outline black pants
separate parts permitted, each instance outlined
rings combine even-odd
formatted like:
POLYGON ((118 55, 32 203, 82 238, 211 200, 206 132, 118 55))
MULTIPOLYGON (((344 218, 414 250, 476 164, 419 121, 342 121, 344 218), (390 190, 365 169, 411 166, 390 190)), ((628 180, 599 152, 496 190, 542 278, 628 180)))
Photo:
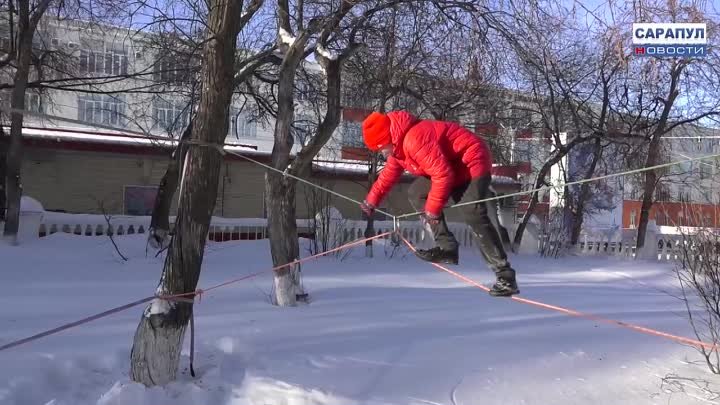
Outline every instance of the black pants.
MULTIPOLYGON (((515 272, 510 265, 499 234, 497 230, 493 225, 489 216, 487 203, 475 203, 456 208, 462 212, 466 223, 474 234, 479 250, 487 263, 498 277, 506 277, 511 278, 515 276, 515 272)), ((455 188, 452 192, 451 197, 455 204, 483 199, 490 196, 490 189, 491 176, 487 175, 455 188)), ((444 250, 458 250, 458 243, 447 224, 443 213, 438 224, 431 227, 432 235, 436 244, 444 250)), ((417 212, 423 210, 431 187, 431 181, 427 178, 421 177, 413 182, 408 191, 410 203, 417 212)))

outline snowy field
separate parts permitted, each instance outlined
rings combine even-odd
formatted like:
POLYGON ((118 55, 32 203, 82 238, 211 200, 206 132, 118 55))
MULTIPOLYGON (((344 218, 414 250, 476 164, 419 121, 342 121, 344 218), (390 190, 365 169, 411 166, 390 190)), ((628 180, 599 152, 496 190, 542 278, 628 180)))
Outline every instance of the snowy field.
MULTIPOLYGON (((718 403, 719 377, 711 375, 694 349, 661 338, 494 297, 408 255, 406 249, 392 259, 386 259, 380 246, 374 259, 363 258, 363 248, 355 248, 347 259, 324 258, 303 265, 304 283, 312 298, 311 304, 289 309, 269 306, 270 273, 208 293, 196 307, 196 379, 188 375, 188 335, 178 381, 166 387, 147 389, 128 380, 130 344, 143 306, 0 353, 0 404, 22 405, 236 405, 523 404, 554 405, 577 404, 617 405, 718 403)), ((0 248, 3 292, 0 296, 0 345, 152 294, 158 279, 163 259, 146 256, 142 234, 115 238, 129 261, 121 261, 107 238, 56 234, 26 246, 0 248)), ((513 256, 523 297, 692 337, 682 303, 666 293, 676 289, 671 268, 667 263, 636 262, 597 258, 542 259, 528 256, 513 256)), ((267 240, 209 244, 199 285, 205 287, 270 266, 267 240)), ((457 271, 487 284, 493 279, 474 250, 464 250, 457 271)))

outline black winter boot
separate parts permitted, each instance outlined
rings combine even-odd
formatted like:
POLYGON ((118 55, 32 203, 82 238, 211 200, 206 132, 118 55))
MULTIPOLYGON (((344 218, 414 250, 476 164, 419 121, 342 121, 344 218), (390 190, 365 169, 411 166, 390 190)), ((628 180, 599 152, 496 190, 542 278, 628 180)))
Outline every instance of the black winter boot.
POLYGON ((490 295, 496 297, 504 297, 511 296, 520 292, 516 282, 515 277, 507 277, 499 276, 495 284, 491 288, 489 292, 490 295))
POLYGON ((459 261, 458 249, 450 250, 444 250, 439 247, 434 247, 427 250, 418 249, 416 252, 416 256, 423 260, 430 262, 436 263, 440 263, 457 265, 459 261))

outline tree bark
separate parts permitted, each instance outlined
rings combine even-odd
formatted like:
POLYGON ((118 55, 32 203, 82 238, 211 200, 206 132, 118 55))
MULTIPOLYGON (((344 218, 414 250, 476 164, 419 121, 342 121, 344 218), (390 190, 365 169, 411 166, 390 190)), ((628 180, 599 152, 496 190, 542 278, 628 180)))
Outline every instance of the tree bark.
MULTIPOLYGON (((270 242, 272 260, 276 267, 296 260, 299 256, 299 244, 297 234, 296 211, 295 206, 296 186, 295 181, 275 172, 267 171, 266 176, 266 204, 269 210, 268 223, 268 234, 270 242)), ((276 271, 274 275, 274 304, 280 306, 294 306, 297 302, 298 295, 304 294, 300 286, 300 278, 299 269, 295 266, 288 266, 276 271)))
MULTIPOLYGON (((4 237, 12 242, 16 242, 20 219, 20 207, 23 190, 21 176, 21 168, 23 155, 22 140, 22 129, 24 118, 23 114, 17 113, 11 113, 10 143, 7 150, 5 171, 6 213, 4 232, 4 237)), ((49 4, 49 0, 45 0, 37 6, 35 12, 31 17, 29 0, 19 0, 18 5, 18 23, 17 56, 16 71, 14 77, 14 85, 11 97, 11 105, 13 109, 25 110, 25 94, 29 77, 32 54, 33 37, 39 20, 49 4)))
MULTIPOLYGON (((591 197, 590 182, 582 183, 581 185, 575 212, 574 211, 571 233, 571 245, 577 245, 584 221, 584 217, 586 202, 591 197)), ((594 145, 593 155, 592 160, 584 178, 587 179, 593 176, 597 166, 597 164, 602 155, 602 149, 601 138, 597 138, 594 145)))
MULTIPOLYGON (((268 233, 272 257, 274 266, 281 266, 296 260, 299 252, 299 247, 295 211, 295 184, 290 185, 289 179, 269 168, 266 174, 266 205, 268 209, 268 233)), ((280 70, 278 89, 278 112, 274 135, 274 144, 271 156, 272 167, 282 171, 287 170, 290 163, 290 154, 293 143, 291 128, 294 116, 293 98, 295 73, 302 56, 301 51, 292 46, 288 52, 280 70)), ((300 285, 295 283, 297 274, 291 274, 290 268, 286 267, 275 272, 274 278, 275 304, 281 306, 295 306, 297 299, 296 290, 300 285)))
MULTIPOLYGON (((312 168, 312 161, 332 135, 340 121, 340 105, 341 65, 346 57, 345 53, 332 61, 316 51, 316 57, 325 70, 327 85, 327 107, 325 115, 314 137, 298 153, 291 166, 290 154, 293 144, 291 127, 294 117, 294 83, 296 71, 304 57, 304 49, 312 33, 310 27, 300 32, 293 44, 285 47, 283 60, 280 68, 277 92, 277 102, 278 106, 271 159, 271 165, 275 170, 266 171, 266 204, 268 208, 268 230, 274 267, 286 265, 298 258, 299 252, 295 206, 295 180, 276 172, 287 172, 298 177, 307 175, 312 168)), ((280 306, 295 306, 299 295, 305 295, 300 282, 299 266, 284 267, 275 272, 274 283, 275 296, 274 303, 280 306)), ((280 26, 290 33, 288 2, 280 3, 278 9, 278 17, 280 26)), ((319 43, 324 47, 333 26, 327 26, 320 35, 319 43)), ((342 17, 353 4, 344 4, 334 24, 338 24, 342 17)), ((351 45, 348 52, 356 48, 351 45)))
MULTIPOLYGON (((192 128, 192 139, 195 143, 187 151, 180 181, 179 203, 175 229, 157 291, 158 295, 169 295, 195 292, 199 277, 212 213, 215 206, 218 188, 218 180, 222 163, 222 145, 228 129, 228 107, 231 101, 233 87, 227 85, 233 81, 236 52, 236 40, 241 27, 242 0, 215 0, 210 3, 209 11, 207 40, 203 50, 202 90, 197 115, 192 128)), ((185 330, 193 308, 193 303, 156 299, 144 312, 136 331, 131 356, 131 379, 147 386, 162 385, 175 380, 185 330)))
POLYGON ((5 133, 5 132, 0 125, 0 223, 4 222, 6 215, 5 216, 6 208, 6 164, 7 150, 9 142, 9 137, 5 133))
MULTIPOLYGON (((670 82, 667 99, 662 100, 663 105, 663 109, 650 139, 645 167, 651 167, 659 164, 661 159, 661 138, 667 132, 669 116, 675 101, 679 93, 678 88, 680 76, 684 69, 687 65, 687 61, 675 61, 670 72, 670 82)), ((645 180, 643 198, 638 228, 636 247, 638 249, 644 247, 650 211, 654 201, 654 194, 658 179, 658 174, 656 170, 647 170, 645 173, 645 180)))
POLYGON ((192 137, 192 118, 184 131, 176 148, 168 162, 168 166, 164 175, 160 182, 153 209, 151 219, 148 235, 148 241, 156 249, 163 248, 169 240, 170 226, 169 216, 173 198, 176 192, 181 170, 187 149, 187 143, 192 137))
MULTIPOLYGON (((654 201, 653 197, 658 180, 658 176, 656 170, 647 170, 644 174, 643 197, 637 234, 637 239, 636 246, 638 249, 644 246, 649 218, 649 214, 654 201)), ((658 136, 652 139, 649 145, 647 158, 645 163, 645 167, 656 165, 660 158, 660 137, 658 136)))

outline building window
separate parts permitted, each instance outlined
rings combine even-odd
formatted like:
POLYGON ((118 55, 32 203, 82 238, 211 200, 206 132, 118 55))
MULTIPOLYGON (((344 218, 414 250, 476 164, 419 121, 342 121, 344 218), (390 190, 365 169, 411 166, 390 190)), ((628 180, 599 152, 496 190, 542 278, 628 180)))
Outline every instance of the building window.
POLYGON ((305 146, 313 135, 315 127, 315 123, 311 116, 302 114, 296 116, 295 120, 292 126, 294 141, 295 145, 305 146))
POLYGON ((42 97, 38 94, 26 91, 25 96, 25 109, 32 112, 40 113, 44 113, 44 107, 42 101, 42 97))
POLYGON ((180 84, 189 82, 189 76, 187 64, 178 63, 174 58, 166 57, 155 62, 153 69, 153 79, 155 82, 164 83, 180 84))
POLYGON ((156 127, 161 128, 166 131, 173 133, 184 131, 189 122, 189 118, 190 104, 183 102, 172 102, 161 99, 156 99, 153 103, 153 117, 156 127))
POLYGON ((125 105, 124 96, 121 95, 117 96, 92 94, 78 96, 78 119, 84 122, 120 126, 125 126, 125 105))
POLYGON ((80 74, 88 76, 109 75, 123 75, 127 74, 128 68, 128 58, 127 53, 123 50, 116 50, 94 51, 84 49, 80 51, 79 65, 80 74))
POLYGON ((350 84, 346 83, 343 87, 342 92, 342 100, 341 102, 343 107, 359 108, 364 109, 372 109, 372 100, 369 94, 369 90, 365 87, 358 86, 357 84, 350 84))
POLYGON ((241 112, 236 108, 231 108, 229 117, 230 123, 228 131, 228 135, 231 137, 240 138, 257 138, 257 123, 251 119, 250 115, 245 112, 241 112))
POLYGON ((124 215, 134 215, 143 216, 152 215, 155 199, 159 188, 155 186, 139 186, 129 185, 124 187, 123 194, 123 207, 124 215))
POLYGON ((360 122, 347 122, 343 122, 341 129, 342 142, 342 146, 353 147, 365 147, 362 135, 362 130, 360 122))
POLYGON ((418 99, 403 92, 400 92, 393 97, 391 101, 394 109, 401 109, 413 112, 418 111, 419 103, 418 99))
POLYGON ((678 165, 680 174, 692 174, 693 168, 693 162, 691 161, 683 161, 678 165))
POLYGON ((655 191, 655 200, 658 201, 671 201, 671 193, 668 187, 662 184, 658 184, 655 191))
POLYGON ((527 109, 516 107, 511 109, 510 116, 510 123, 513 128, 529 128, 532 123, 532 112, 527 109))
POLYGON ((667 225, 667 215, 665 211, 659 210, 657 211, 656 212, 656 224, 660 226, 667 225))
POLYGON ((679 190, 678 193, 678 201, 681 202, 690 202, 690 193, 688 192, 684 192, 681 190, 679 190))
POLYGON ((704 179, 711 178, 712 176, 712 169, 713 169, 712 165, 706 162, 702 161, 701 161, 699 165, 700 179, 704 179))
POLYGON ((637 189, 633 186, 631 186, 631 187, 628 194, 629 194, 629 199, 632 200, 637 200, 637 189))
POLYGON ((636 226, 636 222, 637 212, 636 210, 632 210, 630 214, 630 228, 635 228, 636 226))

